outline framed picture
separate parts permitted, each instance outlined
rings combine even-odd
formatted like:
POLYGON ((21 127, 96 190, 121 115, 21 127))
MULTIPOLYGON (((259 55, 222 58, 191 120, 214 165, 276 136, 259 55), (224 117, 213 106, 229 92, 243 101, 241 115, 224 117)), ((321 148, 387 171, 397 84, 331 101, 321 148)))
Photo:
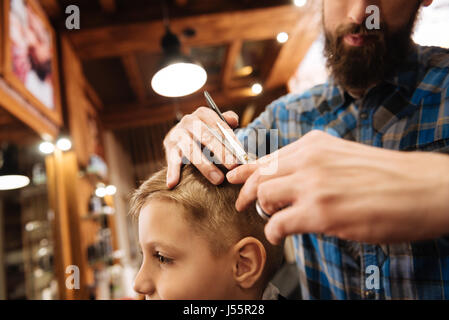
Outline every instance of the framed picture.
POLYGON ((3 62, 1 71, 6 81, 18 92, 42 113, 59 126, 62 125, 62 121, 59 80, 56 37, 53 29, 43 10, 36 0, 0 0, 1 8, 3 15, 2 24, 3 36, 1 57, 3 62))

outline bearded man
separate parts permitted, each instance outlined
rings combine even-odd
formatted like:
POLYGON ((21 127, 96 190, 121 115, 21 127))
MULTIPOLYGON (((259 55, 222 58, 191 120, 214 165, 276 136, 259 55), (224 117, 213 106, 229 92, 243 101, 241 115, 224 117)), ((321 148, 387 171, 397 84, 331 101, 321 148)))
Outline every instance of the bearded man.
MULTIPOLYGON (((212 110, 202 107, 188 115, 168 133, 164 141, 169 169, 167 179, 170 188, 178 183, 183 156, 188 159, 214 184, 220 184, 225 178, 223 173, 202 154, 197 142, 202 142, 230 171, 225 176, 231 183, 244 184, 235 206, 241 210, 257 201, 271 217, 264 230, 269 242, 277 243, 287 235, 293 235, 302 294, 304 299, 443 299, 449 297, 449 166, 449 108, 449 51, 443 48, 418 46, 412 40, 413 27, 422 7, 431 5, 432 0, 323 0, 323 25, 325 36, 325 54, 331 76, 325 84, 317 86, 302 94, 290 94, 275 101, 245 129, 239 131, 236 138, 246 145, 251 132, 263 129, 277 129, 280 149, 250 164, 226 163, 227 152, 219 141, 205 131, 200 134, 194 129, 206 125, 216 129, 216 122, 221 121, 212 110), (380 29, 368 29, 369 7, 374 5, 380 10, 380 29), (268 174, 263 170, 276 163, 277 170, 268 174)), ((238 117, 231 111, 224 115, 231 127, 238 126, 238 117)))

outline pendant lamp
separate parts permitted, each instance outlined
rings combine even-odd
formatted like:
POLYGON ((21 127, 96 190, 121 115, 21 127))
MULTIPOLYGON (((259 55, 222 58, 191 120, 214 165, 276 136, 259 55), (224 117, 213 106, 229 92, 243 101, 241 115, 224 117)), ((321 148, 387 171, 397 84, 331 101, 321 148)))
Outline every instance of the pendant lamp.
POLYGON ((0 190, 9 190, 18 189, 22 188, 26 186, 30 183, 30 179, 25 175, 20 172, 18 168, 18 150, 16 146, 11 145, 7 145, 6 147, 0 150, 0 190))
POLYGON ((207 74, 205 70, 199 62, 195 61, 189 56, 182 54, 180 41, 177 35, 170 30, 167 14, 164 14, 165 33, 161 40, 161 44, 164 56, 159 65, 158 71, 154 75, 151 81, 151 85, 154 91, 160 95, 167 97, 182 97, 194 93, 203 87, 207 80, 207 74))

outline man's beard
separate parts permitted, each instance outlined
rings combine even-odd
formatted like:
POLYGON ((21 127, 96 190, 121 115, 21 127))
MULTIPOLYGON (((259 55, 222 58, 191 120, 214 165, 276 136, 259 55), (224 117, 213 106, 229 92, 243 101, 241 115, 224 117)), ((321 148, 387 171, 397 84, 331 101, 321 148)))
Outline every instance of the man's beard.
POLYGON ((418 13, 419 13, 419 5, 407 25, 395 32, 391 32, 386 24, 381 24, 380 29, 368 30, 364 22, 360 25, 354 24, 341 25, 333 35, 325 29, 325 43, 324 54, 327 59, 327 66, 338 84, 347 90, 360 91, 364 91, 371 86, 376 84, 395 73, 405 61, 413 42, 411 38, 418 13), (349 34, 358 34, 366 36, 365 41, 361 47, 351 47, 345 44, 344 37, 349 34))

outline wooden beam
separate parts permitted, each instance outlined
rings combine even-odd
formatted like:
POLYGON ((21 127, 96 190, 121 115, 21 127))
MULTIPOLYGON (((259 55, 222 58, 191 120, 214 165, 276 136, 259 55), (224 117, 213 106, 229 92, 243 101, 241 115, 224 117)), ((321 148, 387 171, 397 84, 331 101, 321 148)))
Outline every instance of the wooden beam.
POLYGON ((95 91, 87 80, 88 79, 82 79, 84 80, 82 84, 81 85, 83 86, 87 96, 88 97, 95 108, 100 111, 104 108, 103 103, 99 97, 96 91, 95 91))
POLYGON ((116 9, 116 4, 115 0, 99 0, 100 4, 101 7, 104 12, 109 13, 115 13, 116 9))
POLYGON ((122 57, 122 62, 124 66, 125 71, 126 71, 129 83, 137 98, 138 102, 143 102, 146 98, 147 94, 147 90, 143 83, 142 77, 135 55, 127 55, 122 57))
MULTIPOLYGON (((96 8, 89 6, 82 9, 82 29, 89 29, 113 25, 125 25, 130 23, 154 21, 162 19, 162 13, 161 0, 133 1, 127 1, 135 3, 130 6, 126 5, 123 8, 117 4, 120 2, 116 0, 117 6, 116 13, 120 10, 119 14, 115 14, 112 21, 111 16, 107 14, 100 14, 96 8)), ((189 1, 186 6, 177 6, 174 0, 166 0, 168 5, 170 21, 180 18, 195 15, 202 15, 227 12, 246 11, 262 8, 273 7, 285 5, 292 5, 292 0, 259 0, 227 1, 223 0, 217 1, 211 1, 201 0, 189 1)), ((55 21, 55 27, 61 32, 66 30, 65 23, 65 15, 63 15, 55 21)), ((320 1, 318 0, 308 0, 311 1, 320 1)), ((83 0, 82 3, 87 0, 83 0)))
POLYGON ((289 34, 289 40, 283 45, 273 66, 265 82, 265 88, 270 89, 286 84, 290 78, 295 72, 297 67, 306 55, 310 47, 317 38, 321 30, 320 22, 321 20, 320 10, 314 10, 312 14, 304 15, 302 19, 296 23, 296 25, 289 34))
MULTIPOLYGON (((203 15, 181 18, 172 20, 170 24, 172 31, 180 36, 185 28, 192 28, 197 31, 194 37, 182 39, 182 44, 189 47, 222 45, 239 40, 255 40, 274 39, 279 32, 290 32, 306 12, 292 5, 285 5, 275 7, 250 10, 203 15)), ((68 34, 81 59, 89 59, 112 56, 124 56, 138 51, 153 52, 161 52, 160 40, 165 31, 162 21, 153 21, 151 22, 138 23, 116 26, 109 26, 90 29, 83 29, 68 34)))
POLYGON ((175 0, 176 5, 182 7, 186 6, 188 2, 188 0, 175 0))
POLYGON ((58 284, 60 299, 67 300, 75 300, 88 299, 89 294, 87 284, 85 280, 87 269, 87 258, 86 251, 81 249, 81 242, 86 239, 81 238, 80 222, 81 211, 86 209, 79 205, 79 169, 76 156, 73 151, 63 152, 57 148, 54 153, 46 157, 47 186, 49 198, 49 207, 54 211, 54 219, 52 224, 55 240, 55 273, 58 284), (73 290, 66 286, 66 277, 67 267, 72 265, 79 266, 80 286, 79 290, 73 290))
POLYGON ((233 76, 235 63, 241 50, 242 46, 242 42, 241 40, 237 40, 232 42, 228 48, 226 55, 225 62, 223 66, 222 81, 222 86, 225 91, 229 86, 233 76))
MULTIPOLYGON (((176 106, 179 106, 179 111, 184 114, 190 114, 199 107, 205 105, 204 97, 201 91, 193 96, 171 101, 171 103, 155 104, 149 101, 145 104, 136 104, 108 107, 109 112, 101 114, 101 120, 104 127, 111 130, 157 124, 176 119, 176 106)), ((242 104, 257 97, 252 93, 251 88, 247 87, 234 89, 225 93, 221 92, 211 92, 212 97, 222 111, 231 110, 233 105, 238 104, 242 104)))

